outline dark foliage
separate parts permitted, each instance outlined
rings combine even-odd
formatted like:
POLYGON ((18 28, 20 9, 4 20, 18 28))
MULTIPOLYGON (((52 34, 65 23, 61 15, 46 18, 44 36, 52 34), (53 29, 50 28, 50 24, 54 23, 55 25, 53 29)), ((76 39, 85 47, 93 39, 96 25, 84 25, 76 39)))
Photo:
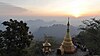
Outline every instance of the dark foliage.
POLYGON ((90 20, 86 20, 82 22, 86 25, 80 29, 84 31, 82 31, 79 33, 80 34, 76 36, 78 37, 81 44, 86 45, 86 46, 89 50, 91 52, 94 54, 100 54, 100 20, 95 20, 97 19, 93 18, 90 20))
POLYGON ((10 19, 10 21, 5 21, 2 23, 5 27, 6 25, 6 30, 4 31, 0 30, 0 55, 3 56, 26 56, 24 54, 28 52, 24 50, 25 48, 29 47, 32 40, 34 36, 30 34, 32 33, 30 32, 29 34, 28 32, 29 26, 28 28, 27 24, 22 21, 18 22, 19 21, 15 20, 10 19))

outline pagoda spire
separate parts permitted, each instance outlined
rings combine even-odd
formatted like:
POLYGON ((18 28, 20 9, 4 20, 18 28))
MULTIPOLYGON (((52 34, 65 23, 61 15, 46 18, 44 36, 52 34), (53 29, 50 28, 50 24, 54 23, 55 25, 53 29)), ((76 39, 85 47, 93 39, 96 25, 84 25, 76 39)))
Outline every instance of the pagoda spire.
POLYGON ((72 40, 71 36, 70 35, 70 28, 69 17, 68 17, 67 30, 66 34, 62 43, 59 49, 61 50, 61 54, 63 55, 65 53, 74 53, 75 52, 75 48, 73 43, 72 40))
POLYGON ((67 33, 69 33, 69 27, 70 25, 69 20, 69 16, 68 18, 67 29, 67 33))
POLYGON ((69 17, 68 18, 67 28, 67 32, 66 37, 69 38, 70 36, 70 28, 69 17))

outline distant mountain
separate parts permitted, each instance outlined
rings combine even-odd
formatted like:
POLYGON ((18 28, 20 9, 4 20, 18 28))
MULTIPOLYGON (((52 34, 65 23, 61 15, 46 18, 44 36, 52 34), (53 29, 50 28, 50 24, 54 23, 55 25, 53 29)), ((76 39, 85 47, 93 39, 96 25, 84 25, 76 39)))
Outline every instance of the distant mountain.
POLYGON ((30 20, 26 21, 26 22, 30 28, 30 31, 34 32, 40 28, 41 27, 46 27, 54 24, 58 24, 60 22, 52 21, 46 22, 42 20, 38 19, 36 20, 30 20))
MULTIPOLYGON (((42 20, 39 19, 35 20, 31 20, 25 21, 29 27, 29 31, 31 31, 35 37, 37 39, 41 39, 45 36, 43 35, 46 34, 50 36, 52 36, 56 38, 63 39, 64 35, 65 36, 67 28, 67 26, 59 23, 60 22, 54 21, 50 21, 46 22, 48 21, 44 21, 42 20)), ((70 28, 70 32, 72 33, 70 33, 72 37, 78 34, 79 32, 78 28, 74 26, 71 25, 70 28)), ((4 30, 5 28, 1 23, 5 20, 0 20, 0 30, 4 30)), ((2 17, 0 17, 0 18, 4 18, 2 17)))
MULTIPOLYGON (((34 31, 34 35, 37 39, 41 39, 45 36, 43 35, 46 34, 49 36, 52 36, 58 39, 63 39, 63 38, 65 35, 67 30, 67 26, 62 24, 54 24, 54 25, 47 27, 40 27, 35 33, 34 31)), ((71 25, 70 28, 70 33, 72 37, 78 34, 79 32, 78 28, 71 25)))
MULTIPOLYGON (((38 19, 36 20, 27 20, 23 22, 26 22, 29 27, 29 31, 33 32, 32 33, 39 29, 39 27, 43 27, 48 26, 55 24, 56 24, 60 23, 56 21, 55 20, 46 22, 46 21, 38 19)), ((11 17, 7 16, 9 17, 4 16, 0 16, 0 28, 1 30, 5 28, 4 27, 1 23, 4 21, 6 21, 10 19, 12 19, 23 18, 25 17, 11 17)), ((19 19, 18 21, 20 21, 19 19)), ((28 18, 27 17, 27 19, 28 19, 28 18)))

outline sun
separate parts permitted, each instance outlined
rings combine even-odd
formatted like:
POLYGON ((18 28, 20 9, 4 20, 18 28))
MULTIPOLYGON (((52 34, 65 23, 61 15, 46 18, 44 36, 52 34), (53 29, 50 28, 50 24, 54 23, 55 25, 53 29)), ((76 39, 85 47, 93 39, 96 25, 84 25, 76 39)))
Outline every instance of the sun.
POLYGON ((60 16, 64 16, 62 15, 66 16, 70 16, 79 17, 84 16, 88 14, 90 10, 90 7, 89 7, 92 3, 87 0, 59 0, 55 1, 49 4, 44 6, 45 7, 35 7, 38 9, 34 10, 33 9, 35 8, 32 7, 32 10, 36 12, 37 11, 39 12, 36 14, 44 15, 48 15, 53 16, 51 15, 56 16, 54 15, 60 16), (41 13, 40 14, 40 12, 41 12, 41 13))
MULTIPOLYGON (((54 11, 59 12, 63 14, 63 12, 65 16, 66 15, 77 17, 84 16, 82 15, 86 14, 88 9, 87 6, 89 3, 87 0, 71 0, 68 2, 66 1, 65 3, 65 0, 64 1, 60 1, 56 3, 52 4, 52 6, 51 5, 47 7, 52 7, 53 12, 54 11), (61 5, 61 3, 62 3, 62 4, 61 5), (55 5, 55 6, 54 7, 54 5, 55 5)), ((50 9, 49 8, 49 10, 50 10, 50 9)))
POLYGON ((78 17, 81 16, 81 10, 77 9, 72 9, 74 10, 70 10, 72 11, 70 12, 72 16, 78 17))
POLYGON ((72 1, 70 4, 69 2, 68 12, 69 14, 75 17, 79 17, 86 13, 86 9, 87 11, 86 6, 87 2, 84 0, 76 0, 72 1))

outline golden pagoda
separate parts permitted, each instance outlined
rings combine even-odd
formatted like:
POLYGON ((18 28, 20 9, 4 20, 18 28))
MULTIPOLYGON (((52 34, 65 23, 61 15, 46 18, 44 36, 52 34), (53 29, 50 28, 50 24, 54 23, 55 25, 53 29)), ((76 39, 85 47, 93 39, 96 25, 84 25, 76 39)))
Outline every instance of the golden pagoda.
POLYGON ((51 44, 49 43, 47 37, 46 39, 47 36, 45 34, 45 42, 43 44, 43 49, 42 49, 45 54, 47 54, 51 52, 51 44))
POLYGON ((74 43, 73 45, 72 39, 70 35, 70 31, 69 26, 70 26, 69 21, 69 17, 68 19, 67 30, 67 34, 66 34, 62 43, 59 49, 61 53, 61 55, 65 54, 66 53, 70 53, 70 54, 74 53, 76 49, 75 48, 74 43))

